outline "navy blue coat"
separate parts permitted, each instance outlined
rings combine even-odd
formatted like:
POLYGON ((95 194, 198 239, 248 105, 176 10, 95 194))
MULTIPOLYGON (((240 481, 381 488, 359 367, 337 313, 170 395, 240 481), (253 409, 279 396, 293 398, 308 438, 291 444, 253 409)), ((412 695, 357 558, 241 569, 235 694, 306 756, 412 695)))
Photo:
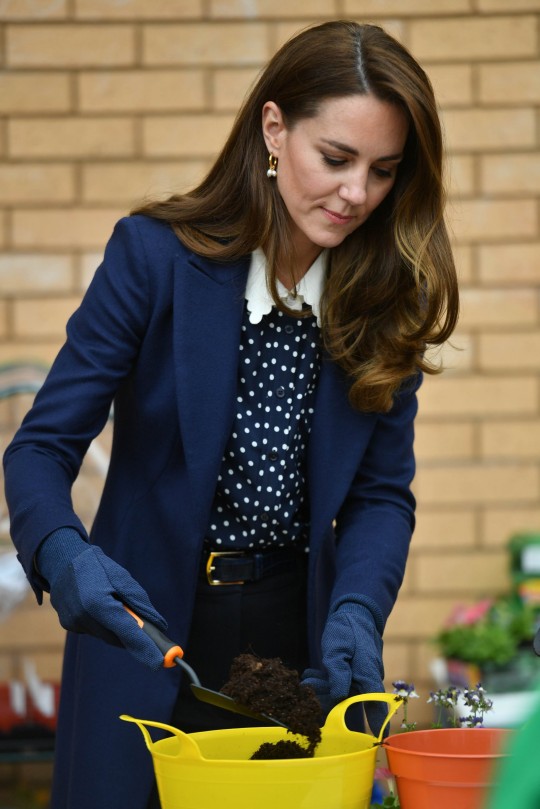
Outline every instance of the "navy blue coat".
MULTIPOLYGON (((72 507, 70 490, 90 441, 103 429, 113 401, 115 429, 110 468, 90 538, 138 580, 169 624, 169 635, 184 647, 188 636, 200 551, 224 449, 234 417, 240 333, 249 258, 222 264, 193 254, 182 245, 167 224, 137 215, 119 222, 82 304, 67 323, 67 338, 35 403, 5 454, 5 474, 13 537, 22 563, 39 600, 43 586, 33 567, 34 554, 42 539, 59 526, 71 526, 86 534, 72 507)), ((320 638, 330 601, 352 592, 361 594, 385 622, 401 585, 414 519, 414 500, 409 487, 414 474, 413 439, 417 380, 400 393, 390 414, 356 413, 348 403, 348 379, 333 362, 323 359, 308 451, 308 492, 310 508, 310 548, 308 612, 312 666, 320 663, 320 638)), ((151 672, 125 651, 88 636, 68 634, 64 666, 53 809, 144 809, 152 780, 151 760, 138 729, 117 719, 120 713, 167 722, 178 689, 179 669, 151 672)))

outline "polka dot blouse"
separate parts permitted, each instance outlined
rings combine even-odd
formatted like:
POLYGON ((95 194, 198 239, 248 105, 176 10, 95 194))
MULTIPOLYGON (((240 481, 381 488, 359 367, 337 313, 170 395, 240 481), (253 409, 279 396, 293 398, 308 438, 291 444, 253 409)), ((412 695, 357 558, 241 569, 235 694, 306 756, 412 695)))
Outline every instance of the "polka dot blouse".
POLYGON ((306 537, 305 469, 307 444, 310 430, 320 365, 320 331, 315 317, 295 318, 274 309, 257 324, 250 323, 245 309, 242 328, 236 416, 223 458, 207 536, 211 548, 240 549, 302 545, 306 537))

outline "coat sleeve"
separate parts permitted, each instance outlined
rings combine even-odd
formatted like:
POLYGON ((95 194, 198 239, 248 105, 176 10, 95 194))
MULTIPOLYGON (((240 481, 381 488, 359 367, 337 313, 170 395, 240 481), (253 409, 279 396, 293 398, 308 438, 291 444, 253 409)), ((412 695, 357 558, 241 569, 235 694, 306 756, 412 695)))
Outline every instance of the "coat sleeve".
POLYGON ((379 416, 354 480, 336 520, 336 576, 331 601, 332 606, 352 593, 372 610, 381 634, 394 604, 403 579, 414 523, 415 499, 410 489, 415 470, 413 445, 414 439, 414 420, 417 410, 416 392, 423 379, 420 374, 399 393, 390 412, 379 416))
POLYGON ((86 537, 85 528, 72 509, 71 490, 91 440, 104 428, 116 390, 133 365, 148 319, 150 296, 144 251, 134 219, 125 218, 118 223, 106 248, 104 258, 79 308, 67 322, 67 338, 30 410, 4 455, 6 497, 10 513, 11 531, 22 564, 40 602, 42 597, 42 582, 34 570, 33 559, 40 542, 56 528, 69 525, 86 537))

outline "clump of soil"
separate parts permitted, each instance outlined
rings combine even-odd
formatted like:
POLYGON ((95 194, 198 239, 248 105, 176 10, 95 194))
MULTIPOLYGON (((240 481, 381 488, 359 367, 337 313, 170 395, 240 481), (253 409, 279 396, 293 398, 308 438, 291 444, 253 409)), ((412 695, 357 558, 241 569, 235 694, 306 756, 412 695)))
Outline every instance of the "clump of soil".
POLYGON ((255 753, 251 756, 251 760, 291 759, 298 758, 308 758, 313 757, 313 751, 303 747, 296 742, 291 740, 282 740, 275 743, 268 742, 261 745, 255 753))
POLYGON ((306 736, 308 743, 307 749, 294 741, 285 741, 263 744, 252 758, 286 758, 311 757, 321 739, 321 731, 322 709, 314 691, 311 687, 301 684, 298 672, 285 667, 280 658, 262 658, 246 653, 239 656, 233 660, 228 681, 221 690, 230 697, 257 712, 273 717, 288 727, 291 733, 306 736))

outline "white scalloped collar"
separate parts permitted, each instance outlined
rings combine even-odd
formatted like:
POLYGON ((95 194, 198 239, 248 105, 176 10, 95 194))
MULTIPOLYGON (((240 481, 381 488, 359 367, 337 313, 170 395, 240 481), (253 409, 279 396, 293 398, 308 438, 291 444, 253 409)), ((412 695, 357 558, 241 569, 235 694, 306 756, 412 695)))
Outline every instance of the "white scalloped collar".
MULTIPOLYGON (((279 296, 285 301, 288 307, 294 310, 301 310, 304 303, 310 306, 320 327, 320 303, 324 281, 327 250, 325 249, 320 254, 296 286, 296 294, 291 294, 281 282, 277 279, 277 288, 279 296)), ((260 322, 263 316, 269 313, 275 304, 267 287, 266 278, 266 258, 261 248, 257 248, 252 254, 245 293, 250 322, 255 324, 260 322)))

